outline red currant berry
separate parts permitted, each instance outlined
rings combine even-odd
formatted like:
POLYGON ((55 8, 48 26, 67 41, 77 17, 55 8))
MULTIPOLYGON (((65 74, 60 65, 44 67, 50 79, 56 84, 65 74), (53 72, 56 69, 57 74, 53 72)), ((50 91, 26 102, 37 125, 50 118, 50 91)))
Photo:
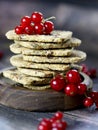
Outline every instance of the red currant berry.
POLYGON ((34 30, 35 34, 40 34, 38 35, 43 34, 44 27, 42 23, 39 23, 34 25, 34 30))
POLYGON ((78 85, 78 94, 80 95, 84 94, 87 90, 87 86, 85 84, 81 83, 78 85))
POLYGON ((82 66, 82 72, 83 72, 89 76, 90 76, 90 73, 88 68, 84 63, 82 66))
POLYGON ((69 96, 74 96, 78 93, 78 89, 76 85, 74 84, 67 84, 64 90, 65 94, 69 96))
POLYGON ((79 84, 81 81, 81 77, 78 71, 73 69, 74 70, 69 70, 66 74, 66 81, 69 83, 75 84, 79 84))
POLYGON ((61 120, 58 120, 52 123, 52 130, 65 130, 65 129, 67 125, 67 123, 61 120))
POLYGON ((38 130, 51 130, 52 125, 50 120, 46 118, 44 118, 40 123, 38 127, 38 130))
POLYGON ((26 26, 24 29, 24 33, 30 35, 34 33, 34 27, 30 25, 26 26))
POLYGON ((98 108, 98 92, 96 91, 92 91, 90 95, 93 100, 93 102, 95 103, 97 110, 98 108))
POLYGON ((37 130, 52 130, 47 127, 47 126, 40 124, 39 123, 37 130))
POLYGON ((90 95, 94 102, 98 102, 98 92, 96 91, 92 91, 90 95))
POLYGON ((62 120, 63 130, 65 130, 67 126, 67 122, 63 121, 62 120))
POLYGON ((24 32, 24 30, 22 26, 16 26, 15 29, 15 33, 18 34, 23 34, 24 32))
POLYGON ((54 114, 56 115, 54 115, 57 120, 61 120, 63 117, 63 113, 59 111, 54 114))
POLYGON ((84 106, 87 107, 88 107, 92 106, 94 102, 92 98, 90 97, 86 97, 88 98, 85 98, 84 102, 84 106))
POLYGON ((44 29, 45 34, 50 34, 51 32, 52 30, 53 32, 54 26, 53 22, 49 21, 45 21, 44 25, 45 29, 45 31, 44 29))
POLYGON ((56 77, 51 80, 50 84, 51 88, 57 91, 60 91, 65 88, 66 84, 65 78, 62 77, 64 76, 58 75, 56 77))
POLYGON ((89 69, 89 75, 91 78, 95 78, 97 75, 97 70, 92 68, 93 69, 89 69))
POLYGON ((43 14, 40 12, 33 12, 31 16, 31 18, 32 22, 37 23, 41 23, 41 22, 43 19, 43 14))
POLYGON ((82 64, 82 72, 86 73, 87 75, 88 71, 88 68, 86 64, 82 64))
POLYGON ((57 119, 54 115, 51 119, 50 117, 50 122, 52 123, 56 121, 57 119))
POLYGON ((95 68, 93 68, 89 69, 84 63, 82 66, 82 72, 86 73, 86 74, 92 78, 95 78, 97 76, 97 72, 95 68))
POLYGON ((24 16, 21 20, 21 26, 25 27, 31 24, 31 18, 28 16, 24 16))

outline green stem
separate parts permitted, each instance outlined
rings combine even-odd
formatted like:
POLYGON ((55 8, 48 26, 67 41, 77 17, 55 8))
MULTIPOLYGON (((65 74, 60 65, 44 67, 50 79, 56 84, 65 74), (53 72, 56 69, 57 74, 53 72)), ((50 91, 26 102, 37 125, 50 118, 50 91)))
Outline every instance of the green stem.
POLYGON ((52 19, 56 19, 53 15, 52 17, 46 18, 45 21, 51 20, 52 19))
POLYGON ((87 98, 88 97, 86 93, 84 93, 85 97, 87 98))

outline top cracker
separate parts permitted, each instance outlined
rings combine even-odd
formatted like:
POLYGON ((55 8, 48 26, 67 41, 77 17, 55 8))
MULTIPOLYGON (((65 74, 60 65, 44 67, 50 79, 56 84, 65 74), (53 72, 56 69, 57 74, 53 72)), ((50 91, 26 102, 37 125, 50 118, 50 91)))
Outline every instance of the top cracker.
POLYGON ((56 30, 52 31, 50 35, 34 35, 20 34, 19 35, 14 32, 14 30, 11 30, 6 33, 6 37, 11 40, 19 40, 24 41, 22 40, 26 41, 30 41, 43 42, 52 42, 61 43, 66 41, 72 37, 72 32, 68 31, 60 31, 56 30))

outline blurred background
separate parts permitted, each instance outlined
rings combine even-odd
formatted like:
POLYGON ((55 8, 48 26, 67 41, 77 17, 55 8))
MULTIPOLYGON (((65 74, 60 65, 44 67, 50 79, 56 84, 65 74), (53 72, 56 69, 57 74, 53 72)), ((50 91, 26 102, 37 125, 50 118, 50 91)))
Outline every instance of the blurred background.
MULTIPOLYGON (((87 64, 89 64, 90 67, 95 67, 98 69, 98 24, 98 0, 41 0, 0 0, 0 43, 0 47, 2 50, 6 50, 5 59, 7 54, 8 58, 7 56, 6 62, 8 62, 10 57, 12 54, 9 49, 9 46, 12 42, 5 37, 5 33, 13 28, 20 23, 20 20, 22 16, 28 15, 30 16, 33 11, 39 11, 43 13, 45 18, 52 16, 55 16, 56 18, 57 19, 52 21, 55 23, 55 29, 65 30, 69 30, 73 32, 73 36, 74 36, 81 39, 82 41, 82 45, 78 48, 87 53, 86 65, 87 64)), ((1 63, 3 61, 1 60, 0 60, 1 63)), ((9 62, 8 65, 9 67, 9 62)))

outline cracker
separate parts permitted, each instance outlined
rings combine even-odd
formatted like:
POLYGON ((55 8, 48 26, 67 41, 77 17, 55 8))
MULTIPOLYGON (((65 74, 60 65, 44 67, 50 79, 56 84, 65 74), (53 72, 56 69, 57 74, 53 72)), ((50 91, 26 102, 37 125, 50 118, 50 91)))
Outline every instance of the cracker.
POLYGON ((72 53, 72 55, 68 57, 64 56, 66 57, 48 57, 40 56, 42 57, 38 56, 29 56, 23 55, 23 60, 30 61, 38 63, 77 63, 82 61, 86 59, 86 53, 82 52, 83 51, 73 50, 72 53))
POLYGON ((24 85, 46 85, 50 83, 51 78, 41 78, 30 76, 20 73, 17 69, 12 69, 14 70, 7 70, 3 71, 3 76, 12 80, 16 82, 20 83, 24 85))
POLYGON ((11 40, 15 40, 30 41, 45 42, 55 42, 60 43, 65 41, 71 38, 72 36, 72 32, 68 31, 60 31, 56 30, 52 31, 51 35, 35 35, 21 34, 20 35, 16 34, 14 30, 11 30, 6 33, 6 37, 11 40))
MULTIPOLYGON (((22 46, 17 43, 18 44, 14 44, 16 43, 12 44, 8 47, 10 47, 10 51, 16 54, 18 54, 22 53, 22 50, 23 52, 26 48, 24 47, 20 47, 22 46)), ((27 48, 27 49, 28 49, 29 48, 27 48)))
POLYGON ((23 47, 17 43, 10 45, 10 50, 14 53, 19 54, 23 53, 21 54, 30 55, 35 55, 38 56, 36 55, 45 56, 67 56, 71 55, 72 49, 58 49, 44 50, 37 50, 31 49, 24 47, 23 47))
POLYGON ((32 76, 37 77, 44 77, 42 78, 47 77, 53 77, 54 74, 55 76, 55 72, 53 71, 41 70, 37 69, 39 70, 33 69, 31 69, 27 68, 29 69, 25 68, 18 68, 18 69, 20 73, 32 76))
POLYGON ((36 49, 40 50, 45 49, 59 49, 71 47, 71 48, 74 47, 80 46, 81 42, 81 40, 76 38, 72 38, 70 39, 65 42, 63 42, 60 44, 54 43, 56 44, 52 43, 47 43, 39 42, 41 43, 37 42, 33 42, 23 41, 19 41, 15 40, 15 43, 17 43, 24 47, 31 48, 32 49, 36 49))
POLYGON ((16 67, 30 68, 37 69, 47 70, 60 71, 64 71, 69 70, 71 66, 69 65, 71 64, 55 64, 43 63, 45 64, 31 62, 29 61, 24 61, 22 57, 22 55, 14 55, 16 56, 12 56, 10 59, 11 64, 16 67))

